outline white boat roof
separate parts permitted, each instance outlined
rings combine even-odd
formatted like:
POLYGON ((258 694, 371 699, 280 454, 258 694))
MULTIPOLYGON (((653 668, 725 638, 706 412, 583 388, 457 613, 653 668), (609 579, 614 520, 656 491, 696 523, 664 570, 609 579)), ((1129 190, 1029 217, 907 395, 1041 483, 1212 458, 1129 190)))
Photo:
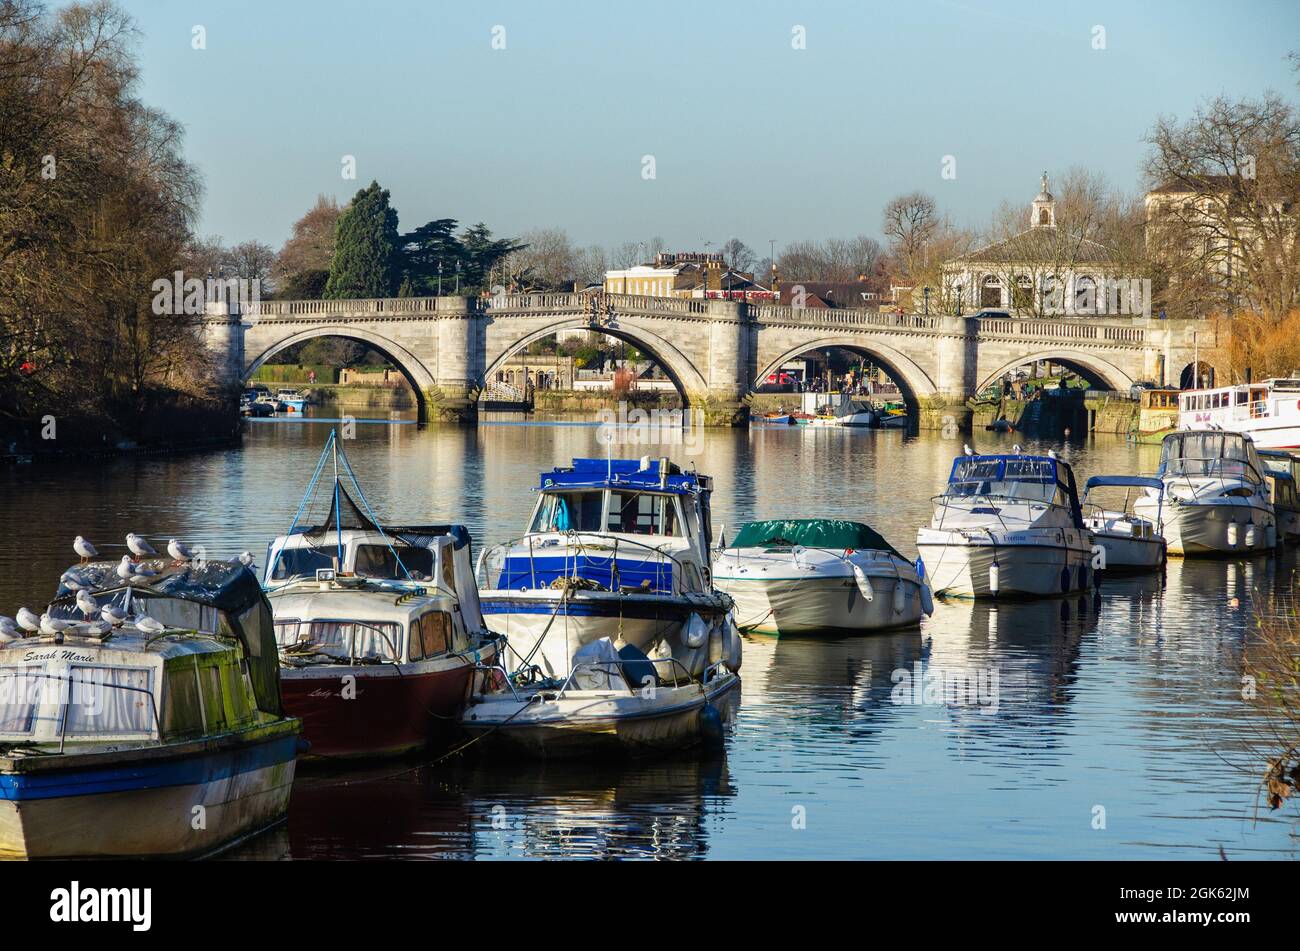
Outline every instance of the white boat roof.
POLYGON ((229 652, 236 650, 236 642, 224 642, 208 634, 178 630, 173 634, 153 635, 138 631, 128 625, 113 629, 112 634, 104 639, 80 637, 70 632, 65 634, 62 643, 56 643, 53 636, 41 634, 22 638, 0 645, 0 665, 4 665, 48 658, 43 655, 53 651, 59 658, 79 662, 85 654, 91 659, 98 658, 109 652, 143 655, 147 658, 158 657, 165 659, 184 656, 229 652))
POLYGON ((314 582, 305 582, 268 594, 275 617, 299 620, 355 618, 364 621, 390 621, 404 624, 434 609, 452 611, 456 605, 455 599, 434 589, 425 589, 426 594, 414 594, 393 589, 366 588, 356 589, 333 587, 323 590, 314 582))

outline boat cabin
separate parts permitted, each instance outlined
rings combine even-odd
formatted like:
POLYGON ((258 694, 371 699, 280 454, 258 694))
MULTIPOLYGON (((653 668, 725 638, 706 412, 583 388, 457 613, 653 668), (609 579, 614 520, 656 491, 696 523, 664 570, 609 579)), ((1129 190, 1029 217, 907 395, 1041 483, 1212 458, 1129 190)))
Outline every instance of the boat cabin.
POLYGON ((945 491, 935 502, 945 506, 960 502, 971 502, 970 512, 977 514, 999 514, 1007 502, 1027 504, 1032 509, 1059 508, 1069 513, 1071 524, 1082 528, 1081 513, 1074 474, 1069 464, 1050 456, 1020 455, 972 455, 957 457, 954 461, 945 491))
MULTIPOLYGON (((144 613, 171 628, 161 635, 142 632, 130 621, 101 635, 79 634, 75 628, 59 635, 35 635, 0 645, 0 747, 21 744, 97 747, 176 741, 226 733, 282 718, 278 661, 274 647, 270 608, 253 575, 239 563, 215 562, 177 567, 160 560, 148 563, 158 575, 127 587, 115 578, 116 562, 79 565, 72 569, 87 582, 109 585, 92 593, 100 606, 111 604, 133 615, 144 613)), ((52 617, 79 622, 85 619, 65 588, 47 609, 52 617)))
MULTIPOLYGON (((1161 458, 1157 475, 1164 479, 1189 477, 1194 478, 1239 479, 1255 485, 1263 483, 1263 464, 1252 440, 1241 433, 1214 429, 1200 430, 1181 430, 1167 435, 1163 440, 1161 458)), ((1243 487, 1242 492, 1248 496, 1251 492, 1243 487)))
POLYGON ((1250 421, 1278 418, 1295 419, 1300 408, 1300 379, 1288 378, 1181 392, 1179 425, 1185 428, 1215 426, 1235 429, 1250 421))

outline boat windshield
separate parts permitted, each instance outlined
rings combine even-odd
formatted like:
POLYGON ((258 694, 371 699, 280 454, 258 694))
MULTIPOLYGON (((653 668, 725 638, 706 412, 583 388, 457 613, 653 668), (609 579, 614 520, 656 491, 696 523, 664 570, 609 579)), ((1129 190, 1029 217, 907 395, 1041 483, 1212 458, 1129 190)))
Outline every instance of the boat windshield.
POLYGON ((547 492, 543 494, 531 530, 535 532, 566 532, 571 531, 600 532, 604 492, 600 490, 585 491, 547 492))
POLYGON ((1240 478, 1255 483, 1261 482, 1260 465, 1252 444, 1236 433, 1226 432, 1171 433, 1163 442, 1160 476, 1208 477, 1215 478, 1240 478))
POLYGON ((669 495, 637 491, 612 491, 610 497, 607 531, 612 532, 666 536, 676 536, 681 534, 680 526, 673 497, 669 495))
POLYGON ((356 575, 366 578, 404 580, 406 575, 398 565, 397 557, 414 580, 426 580, 432 577, 434 569, 434 552, 426 548, 400 546, 395 549, 383 544, 364 544, 358 546, 353 570, 356 575))
POLYGON ((309 644, 314 651, 340 658, 356 658, 369 660, 400 661, 400 626, 397 622, 327 620, 306 622, 291 620, 277 621, 275 627, 277 644, 283 648, 309 644))
POLYGON ((298 577, 314 577, 317 569, 335 568, 336 547, 328 550, 302 547, 282 548, 275 564, 275 569, 272 575, 272 580, 281 580, 298 577))
POLYGON ((1050 461, 1030 458, 1006 460, 991 458, 963 460, 955 466, 945 494, 950 497, 987 496, 1044 503, 1068 504, 1068 500, 1057 482, 1055 471, 1050 461))

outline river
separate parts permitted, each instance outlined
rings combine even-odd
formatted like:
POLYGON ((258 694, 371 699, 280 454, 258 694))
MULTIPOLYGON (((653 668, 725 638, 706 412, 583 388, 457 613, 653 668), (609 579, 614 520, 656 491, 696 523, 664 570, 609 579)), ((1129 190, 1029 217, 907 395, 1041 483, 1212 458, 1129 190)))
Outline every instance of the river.
MULTIPOLYGON (((398 763, 352 773, 304 774, 295 789, 288 825, 239 848, 245 858, 594 857, 719 858, 1217 858, 1294 858, 1295 808, 1271 813, 1257 798, 1267 731, 1257 703, 1242 699, 1242 652, 1259 604, 1279 585, 1294 587, 1294 554, 1245 562, 1171 560, 1166 576, 1106 581, 1099 596, 1013 605, 942 601, 918 630, 879 636, 791 639, 745 638, 742 700, 723 755, 625 764, 516 764, 467 759, 429 769, 398 763), (928 671, 997 677, 996 703, 909 702, 923 695, 895 695, 899 678, 928 671)), ((0 470, 0 495, 11 541, 0 553, 0 613, 44 605, 79 533, 107 548, 130 531, 202 545, 210 555, 263 554, 270 537, 287 529, 330 426, 318 424, 250 421, 241 449, 201 454, 20 466, 0 470)), ((714 531, 757 517, 833 515, 869 522, 909 558, 963 436, 756 426, 748 431, 699 430, 681 446, 621 446, 623 456, 668 455, 715 477, 714 531)), ((578 456, 604 456, 595 427, 569 424, 526 424, 507 418, 468 428, 360 424, 345 448, 376 511, 392 522, 463 522, 479 548, 521 533, 539 472, 578 456)), ((1056 448, 1079 475, 1154 471, 1159 447, 1132 446, 1117 436, 1056 448)), ((1017 437, 977 433, 980 449, 1009 449, 1017 437)))

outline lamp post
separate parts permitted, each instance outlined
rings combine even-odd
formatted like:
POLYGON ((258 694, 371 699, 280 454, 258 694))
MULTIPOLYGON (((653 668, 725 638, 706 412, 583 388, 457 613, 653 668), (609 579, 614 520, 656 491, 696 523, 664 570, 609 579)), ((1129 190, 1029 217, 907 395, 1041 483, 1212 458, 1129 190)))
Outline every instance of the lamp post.
POLYGON ((926 285, 923 289, 924 315, 929 316, 929 301, 931 292, 931 288, 926 285))
POLYGON ((442 293, 442 280, 443 264, 441 260, 439 260, 437 269, 438 273, 438 288, 437 293, 440 297, 442 293))
POLYGON ((459 286, 461 271, 461 263, 458 259, 455 266, 456 281, 455 286, 455 293, 459 296, 459 286))

